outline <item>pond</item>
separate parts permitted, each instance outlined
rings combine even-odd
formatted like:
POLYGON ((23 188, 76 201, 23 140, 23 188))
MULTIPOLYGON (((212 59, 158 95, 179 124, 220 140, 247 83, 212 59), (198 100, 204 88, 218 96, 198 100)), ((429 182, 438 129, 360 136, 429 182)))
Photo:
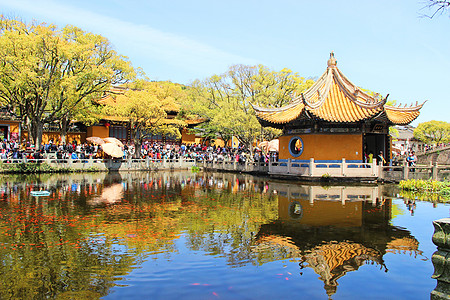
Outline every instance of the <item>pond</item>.
POLYGON ((28 176, 2 176, 0 180, 0 299, 44 299, 278 299, 290 297, 309 299, 428 299, 437 282, 431 278, 434 270, 431 257, 437 249, 431 240, 434 231, 432 221, 450 216, 448 204, 426 202, 403 198, 393 185, 336 185, 324 186, 281 181, 241 174, 176 171, 170 172, 101 173, 28 176), (33 191, 48 191, 49 195, 34 195, 33 191))

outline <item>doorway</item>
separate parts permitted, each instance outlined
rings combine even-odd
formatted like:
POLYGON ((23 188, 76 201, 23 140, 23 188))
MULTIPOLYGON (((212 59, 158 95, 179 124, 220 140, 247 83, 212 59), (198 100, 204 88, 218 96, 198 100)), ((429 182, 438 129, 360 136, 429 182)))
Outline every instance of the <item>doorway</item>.
POLYGON ((9 126, 5 125, 0 125, 0 141, 9 140, 9 134, 8 136, 9 130, 9 126))
POLYGON ((373 153, 373 158, 377 158, 380 151, 383 151, 383 154, 386 161, 389 161, 390 157, 386 146, 387 142, 387 138, 385 134, 381 134, 367 133, 368 134, 364 134, 363 145, 363 156, 367 154, 373 153))

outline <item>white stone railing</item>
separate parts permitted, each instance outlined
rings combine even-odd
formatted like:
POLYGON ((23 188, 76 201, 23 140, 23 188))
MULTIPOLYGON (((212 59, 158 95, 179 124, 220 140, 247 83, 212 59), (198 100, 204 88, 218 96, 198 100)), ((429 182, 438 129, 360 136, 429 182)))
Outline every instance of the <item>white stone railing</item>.
POLYGON ((206 169, 210 169, 214 170, 225 171, 248 172, 251 173, 268 173, 269 169, 269 164, 262 162, 250 162, 246 161, 245 163, 239 163, 235 161, 225 161, 227 160, 219 161, 206 161, 208 160, 202 162, 201 166, 206 169))
POLYGON ((380 179, 385 181, 389 181, 398 182, 402 180, 415 179, 419 179, 426 180, 430 179, 442 181, 450 179, 450 165, 438 165, 437 163, 425 165, 408 166, 405 162, 403 165, 395 166, 382 166, 380 172, 380 179))
POLYGON ((377 165, 375 160, 371 163, 365 163, 342 160, 338 161, 315 161, 313 158, 308 161, 294 160, 290 159, 276 162, 272 162, 269 167, 269 174, 286 175, 300 176, 319 177, 378 177, 379 173, 379 168, 377 165))
POLYGON ((289 159, 266 163, 254 162, 248 162, 241 164, 231 161, 214 162, 210 161, 206 161, 202 164, 204 168, 215 170, 263 173, 273 175, 296 176, 321 177, 352 177, 373 178, 379 176, 379 166, 377 166, 376 161, 372 163, 348 162, 344 159, 340 161, 314 161, 314 159, 310 159, 309 161, 301 160, 293 160, 289 159))

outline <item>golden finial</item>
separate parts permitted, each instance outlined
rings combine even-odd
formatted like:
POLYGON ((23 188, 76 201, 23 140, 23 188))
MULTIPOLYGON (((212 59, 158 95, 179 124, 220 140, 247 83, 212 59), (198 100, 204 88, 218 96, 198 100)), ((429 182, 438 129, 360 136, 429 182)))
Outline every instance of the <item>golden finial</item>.
POLYGON ((330 53, 330 57, 327 63, 328 67, 335 66, 337 65, 337 61, 334 56, 334 52, 333 51, 330 53))

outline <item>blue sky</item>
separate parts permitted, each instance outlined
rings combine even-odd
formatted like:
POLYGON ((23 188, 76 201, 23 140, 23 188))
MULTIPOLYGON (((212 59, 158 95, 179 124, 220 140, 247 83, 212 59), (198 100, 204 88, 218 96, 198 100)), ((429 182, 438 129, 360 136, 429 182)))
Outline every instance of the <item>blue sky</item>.
POLYGON ((25 21, 37 20, 62 26, 71 24, 106 37, 111 41, 118 53, 129 57, 134 66, 142 68, 151 80, 169 80, 184 84, 225 72, 229 66, 236 64, 262 64, 278 71, 286 67, 305 77, 319 77, 325 70, 329 52, 334 51, 340 70, 356 85, 385 95, 389 93, 389 99, 405 104, 428 101, 423 108, 420 116, 412 125, 431 120, 439 120, 450 122, 450 102, 447 89, 450 85, 450 19, 447 14, 430 19, 420 16, 432 12, 423 8, 426 0, 340 0, 286 0, 268 1, 262 0, 192 1, 84 0, 0 0, 1 13, 8 17, 18 17, 25 21))

